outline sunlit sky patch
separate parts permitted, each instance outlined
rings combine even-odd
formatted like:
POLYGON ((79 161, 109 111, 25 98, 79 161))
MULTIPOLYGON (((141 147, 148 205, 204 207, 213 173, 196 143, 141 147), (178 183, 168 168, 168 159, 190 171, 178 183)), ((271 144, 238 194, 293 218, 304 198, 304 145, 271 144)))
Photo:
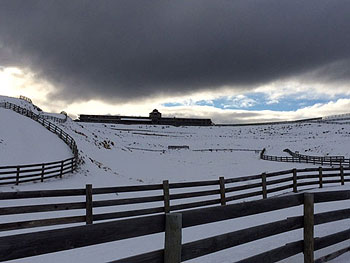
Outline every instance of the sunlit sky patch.
POLYGON ((261 121, 288 120, 323 116, 350 112, 350 95, 345 85, 337 90, 320 87, 316 84, 312 86, 288 80, 272 83, 257 87, 250 92, 231 94, 229 86, 219 92, 198 92, 188 95, 173 97, 157 97, 135 102, 122 103, 118 102, 114 103, 96 99, 94 100, 76 101, 72 103, 68 103, 63 100, 52 100, 50 94, 55 92, 55 86, 39 78, 29 70, 12 67, 8 68, 2 67, 0 71, 0 95, 17 97, 22 94, 32 99, 31 100, 46 111, 59 112, 65 109, 73 118, 77 118, 79 114, 107 114, 141 116, 147 116, 152 109, 157 108, 166 116, 212 118, 215 123, 235 123, 261 121))
MULTIPOLYGON (((332 101, 335 101, 341 98, 350 98, 350 96, 345 95, 341 96, 339 95, 331 99, 312 99, 293 97, 285 97, 278 100, 272 101, 266 94, 262 93, 251 93, 243 95, 222 97, 216 99, 210 100, 203 100, 192 102, 191 105, 204 106, 209 106, 221 109, 244 110, 261 111, 261 110, 284 111, 295 111, 301 108, 308 107, 312 106, 316 104, 325 104, 332 101)), ((168 107, 185 106, 189 103, 170 102, 165 103, 161 106, 168 107)))

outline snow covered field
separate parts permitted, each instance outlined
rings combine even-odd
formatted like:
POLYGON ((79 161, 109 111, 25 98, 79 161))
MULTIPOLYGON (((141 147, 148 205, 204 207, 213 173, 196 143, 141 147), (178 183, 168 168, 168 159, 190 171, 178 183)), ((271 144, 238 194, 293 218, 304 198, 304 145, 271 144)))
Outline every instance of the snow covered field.
MULTIPOLYGON (((305 123, 233 127, 180 127, 77 123, 70 120, 59 125, 76 140, 82 162, 78 171, 61 179, 54 179, 40 183, 29 183, 17 186, 1 186, 0 191, 17 191, 47 189, 83 188, 90 182, 95 187, 161 183, 165 178, 172 182, 178 182, 216 179, 220 176, 231 178, 302 167, 313 167, 309 164, 278 163, 259 160, 259 151, 266 147, 267 154, 285 156, 283 149, 287 148, 305 154, 325 156, 330 155, 343 155, 350 158, 350 124, 305 123), (189 149, 169 150, 167 146, 180 146, 187 145, 189 149)), ((14 112, 0 108, 0 166, 54 161, 72 157, 70 150, 56 135, 49 132, 39 124, 14 112)), ((18 260, 13 262, 105 262, 161 248, 163 244, 163 235, 158 234, 151 236, 122 241, 18 260)), ((195 227, 184 230, 183 243, 203 238, 303 214, 301 207, 267 213, 260 216, 253 216, 195 227)), ((284 234, 253 242, 196 259, 189 262, 231 262, 272 249, 286 243, 301 239, 303 230, 297 230, 284 234)), ((316 236, 321 236, 348 229, 350 225, 349 219, 316 227, 316 236)), ((350 200, 328 204, 316 205, 316 212, 321 212, 350 207, 350 200)), ((350 240, 316 253, 316 258, 340 248, 350 245, 350 240)), ((0 97, 0 101, 9 101, 33 109, 31 105, 26 102, 10 98, 0 97)), ((344 263, 350 261, 350 254, 348 253, 331 262, 344 263)), ((282 262, 302 262, 302 254, 288 259, 282 262)), ((327 189, 350 189, 349 185, 333 187, 327 189)))

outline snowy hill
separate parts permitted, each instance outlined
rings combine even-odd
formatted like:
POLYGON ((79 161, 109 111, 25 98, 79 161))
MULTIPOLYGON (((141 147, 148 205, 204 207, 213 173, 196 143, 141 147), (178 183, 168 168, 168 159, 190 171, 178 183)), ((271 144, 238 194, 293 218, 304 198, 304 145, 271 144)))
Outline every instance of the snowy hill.
MULTIPOLYGON (((265 148, 270 155, 288 156, 282 151, 286 148, 305 154, 324 156, 329 155, 342 155, 350 158, 350 124, 304 123, 284 124, 261 126, 213 127, 185 127, 80 123, 68 119, 65 123, 57 124, 76 140, 81 161, 79 169, 71 175, 35 184, 31 183, 15 186, 1 186, 0 191, 15 191, 49 189, 82 188, 88 183, 98 186, 112 186, 159 183, 166 179, 172 182, 178 182, 216 179, 220 176, 231 178, 301 167, 310 167, 310 164, 278 163, 260 160, 259 151, 265 148), (169 150, 167 146, 185 146, 190 149, 169 150)), ((72 157, 71 151, 59 138, 32 120, 9 110, 0 108, 0 166, 47 162, 72 157)), ((120 257, 128 256, 139 252, 130 248, 131 241, 117 242, 20 260, 15 262, 70 262, 74 261, 83 262, 104 262, 120 257)), ((192 229, 184 234, 184 241, 190 241, 195 239, 227 232, 232 228, 232 222, 237 227, 246 227, 295 215, 295 212, 300 213, 299 209, 292 209, 286 213, 273 212, 258 220, 251 218, 244 220, 231 220, 225 224, 214 223, 204 234, 200 227, 192 229)), ((199 262, 232 262, 232 252, 240 259, 279 245, 284 242, 284 237, 272 238, 265 241, 256 242, 205 257, 199 262)), ((158 248, 162 243, 163 235, 156 235, 151 243, 145 238, 136 239, 137 248, 146 251, 158 248)), ((0 96, 0 101, 8 101, 37 112, 34 106, 26 101, 0 96)), ((344 229, 350 224, 349 220, 341 223, 332 223, 329 230, 320 230, 318 234, 332 233, 335 229, 344 229)), ((350 255, 348 253, 332 262, 348 262, 350 255)), ((293 231, 290 235, 295 240, 301 235, 301 231, 293 231)), ((282 262, 300 262, 300 257, 293 257, 282 262)), ((327 212, 327 205, 317 209, 327 212)), ((348 184, 338 189, 350 189, 348 184)))
POLYGON ((29 164, 49 162, 70 158, 72 154, 69 148, 56 136, 34 121, 13 111, 0 108, 0 118, 1 122, 0 137, 0 149, 1 155, 0 162, 0 166, 24 164, 29 164))

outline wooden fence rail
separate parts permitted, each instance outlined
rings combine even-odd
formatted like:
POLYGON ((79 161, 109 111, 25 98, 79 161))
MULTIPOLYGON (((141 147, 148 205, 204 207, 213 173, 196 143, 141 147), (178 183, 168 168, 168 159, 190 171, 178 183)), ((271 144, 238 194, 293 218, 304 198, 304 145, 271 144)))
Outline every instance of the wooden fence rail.
POLYGON ((50 178, 57 177, 63 178, 61 177, 67 173, 71 173, 77 168, 78 150, 75 140, 68 134, 59 127, 35 113, 29 110, 8 102, 0 103, 0 107, 12 110, 18 113, 35 120, 51 132, 55 134, 69 146, 74 156, 71 158, 54 162, 26 165, 6 166, 0 167, 0 185, 16 184, 17 185, 21 183, 35 181, 43 181, 50 178))
MULTIPOLYGON (((304 229, 304 239, 300 240, 237 262, 275 262, 300 253, 304 253, 304 262, 313 262, 314 251, 345 241, 350 239, 350 229, 318 238, 314 237, 314 226, 350 218, 350 210, 347 206, 343 209, 314 214, 314 203, 330 202, 344 200, 350 200, 350 191, 333 191, 331 192, 323 192, 298 194, 214 207, 204 208, 163 215, 156 215, 109 222, 82 226, 0 237, 0 261, 10 260, 60 251, 131 238, 149 235, 166 231, 165 236, 165 248, 139 255, 113 261, 113 263, 119 263, 126 262, 130 263, 153 262, 177 263, 196 258, 236 246, 298 229, 304 229), (181 242, 181 233, 185 228, 237 218, 262 214, 268 212, 300 206, 304 205, 304 215, 293 217, 207 238, 183 244, 181 242)), ((349 250, 348 247, 316 260, 315 262, 324 262, 328 258, 333 258, 349 250)))

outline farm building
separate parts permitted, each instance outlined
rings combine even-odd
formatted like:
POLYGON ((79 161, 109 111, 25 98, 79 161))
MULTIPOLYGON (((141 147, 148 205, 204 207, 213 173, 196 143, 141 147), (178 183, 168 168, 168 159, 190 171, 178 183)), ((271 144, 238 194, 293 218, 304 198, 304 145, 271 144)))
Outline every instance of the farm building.
POLYGON ((154 109, 150 114, 149 112, 149 117, 122 116, 116 115, 87 115, 83 114, 79 115, 79 119, 78 122, 87 122, 104 123, 127 124, 141 124, 160 125, 183 126, 209 126, 213 125, 211 119, 186 118, 175 118, 177 117, 170 118, 166 118, 162 117, 162 115, 158 110, 154 109))

